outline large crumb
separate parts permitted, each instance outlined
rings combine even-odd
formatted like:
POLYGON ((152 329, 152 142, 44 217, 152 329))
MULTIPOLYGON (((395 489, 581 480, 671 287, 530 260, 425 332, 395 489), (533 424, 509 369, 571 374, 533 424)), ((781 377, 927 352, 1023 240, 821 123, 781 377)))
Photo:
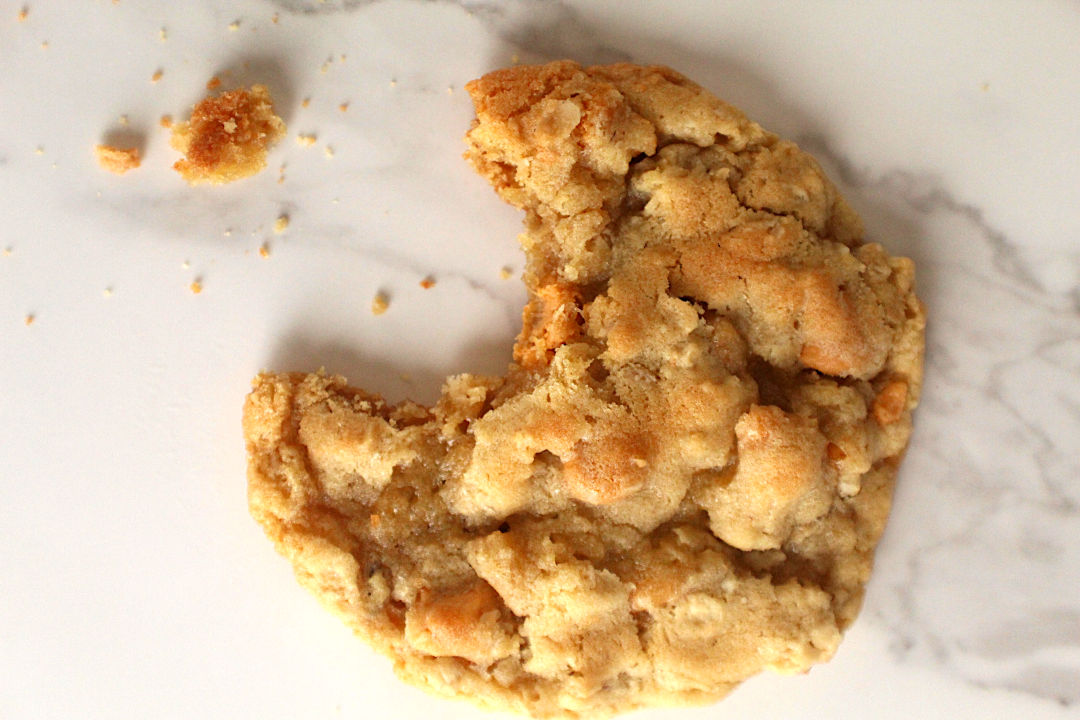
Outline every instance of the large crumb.
POLYGON ((189 121, 176 124, 171 137, 171 146, 185 154, 185 158, 176 162, 173 166, 189 184, 195 185, 204 183, 223 184, 253 175, 265 168, 267 149, 285 135, 286 125, 274 112, 269 90, 264 85, 253 85, 250 90, 238 89, 202 101, 196 105, 189 121))
POLYGON ((140 154, 138 148, 119 148, 108 145, 96 145, 95 152, 99 166, 103 169, 116 174, 123 174, 140 166, 140 154))

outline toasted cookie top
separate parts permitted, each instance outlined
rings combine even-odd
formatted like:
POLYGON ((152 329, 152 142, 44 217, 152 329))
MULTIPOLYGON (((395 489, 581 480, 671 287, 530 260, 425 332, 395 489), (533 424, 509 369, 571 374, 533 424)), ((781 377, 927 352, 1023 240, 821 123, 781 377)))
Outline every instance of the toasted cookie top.
POLYGON ((812 158, 668 68, 621 65, 585 68, 569 61, 497 71, 467 85, 477 109, 465 156, 505 200, 525 210, 526 283, 530 295, 511 365, 505 377, 451 376, 434 408, 385 401, 325 374, 261 374, 244 406, 251 511, 305 584, 362 636, 391 657, 403 678, 438 692, 538 716, 599 716, 649 705, 708 702, 764 668, 792 673, 829 658, 858 610, 920 390, 924 316, 914 292, 913 264, 864 241, 858 218, 812 158))

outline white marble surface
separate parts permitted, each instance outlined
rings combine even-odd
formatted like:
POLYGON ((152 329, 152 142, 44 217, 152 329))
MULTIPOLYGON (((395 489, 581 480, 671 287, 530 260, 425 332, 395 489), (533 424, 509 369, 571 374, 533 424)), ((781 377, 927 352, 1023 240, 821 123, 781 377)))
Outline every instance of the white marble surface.
POLYGON ((471 109, 461 85, 498 65, 568 57, 590 62, 626 59, 670 64, 817 154, 864 217, 871 237, 915 258, 930 317, 925 396, 863 613, 833 662, 798 678, 759 677, 714 708, 641 714, 641 718, 1080 718, 1080 50, 1080 9, 1075 2, 990 3, 548 2, 297 0, 183 3, 37 0, 2 2, 0 6, 0 589, 0 715, 6 718, 474 718, 471 706, 438 702, 394 680, 388 663, 354 639, 299 588, 246 512, 239 410, 249 377, 261 367, 312 369, 324 364, 392 397, 431 400, 447 372, 499 372, 508 358, 524 291, 499 269, 521 270, 516 216, 459 159, 471 109), (272 152, 269 172, 223 189, 190 189, 177 178, 159 115, 183 115, 215 72, 230 82, 263 81, 273 89, 292 134, 315 133, 317 145, 303 149, 290 137, 272 152), (123 178, 100 172, 90 153, 95 142, 125 134, 144 146, 144 166, 123 178), (369 302, 380 289, 392 298, 389 313, 374 318, 369 302), (292 219, 285 233, 272 232, 282 212, 292 219), (417 285, 429 273, 439 282, 428 291, 417 285))

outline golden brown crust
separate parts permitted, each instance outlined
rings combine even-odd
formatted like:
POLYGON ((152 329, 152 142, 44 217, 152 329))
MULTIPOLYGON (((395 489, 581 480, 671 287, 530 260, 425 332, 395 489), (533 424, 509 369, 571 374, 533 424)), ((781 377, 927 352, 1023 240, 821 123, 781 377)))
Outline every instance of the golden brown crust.
POLYGON ((286 128, 281 119, 275 114, 269 90, 263 85, 253 85, 250 90, 241 88, 202 100, 194 108, 189 121, 174 124, 170 141, 173 148, 186 155, 173 166, 189 184, 223 184, 253 175, 265 168, 267 149, 285 135, 286 128))
POLYGON ((924 317, 910 262, 863 241, 860 223, 813 159, 669 69, 620 65, 592 68, 563 62, 498 71, 467 85, 478 111, 466 157, 504 198, 525 210, 528 303, 512 364, 505 378, 455 376, 432 409, 406 402, 396 406, 321 374, 262 374, 244 406, 251 511, 309 587, 363 637, 393 657, 402 677, 442 694, 542 717, 600 717, 636 707, 713 701, 761 669, 796 673, 830 657, 858 610, 921 386, 924 317))

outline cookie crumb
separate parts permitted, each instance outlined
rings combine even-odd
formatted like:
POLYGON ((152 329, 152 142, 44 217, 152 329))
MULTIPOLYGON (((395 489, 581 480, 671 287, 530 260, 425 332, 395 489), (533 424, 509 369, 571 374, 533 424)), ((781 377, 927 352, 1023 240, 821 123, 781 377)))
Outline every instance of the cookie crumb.
POLYGON ((112 288, 110 287, 105 287, 103 290, 103 295, 105 298, 109 298, 113 296, 114 292, 112 288))
POLYGON ((986 92, 990 89, 990 83, 988 82, 982 82, 980 86, 981 91, 986 92))
POLYGON ((24 323, 27 327, 31 325, 36 321, 36 316, 33 314, 27 314, 24 319, 24 323))
POLYGON ((268 258, 270 255, 270 251, 269 247, 267 243, 263 243, 258 249, 259 255, 263 258, 268 258))
POLYGON ((13 253, 13 248, 9 246, 3 249, 2 254, 5 256, 11 256, 13 253))
POLYGON ((276 234, 281 234, 289 227, 290 221, 288 214, 281 214, 275 221, 273 229, 276 234))
POLYGON ((389 83, 390 87, 396 87, 397 85, 398 84, 396 79, 391 79, 389 83))
POLYGON ((189 288, 190 292, 197 295, 201 293, 203 289, 203 286, 200 280, 195 280, 190 283, 189 288))
POLYGON ((116 174, 123 174, 140 166, 141 162, 138 148, 121 148, 100 144, 95 146, 95 153, 99 166, 106 171, 116 174))
POLYGON ((296 137, 297 144, 302 147, 309 147, 315 144, 317 137, 313 134, 298 134, 296 137))
POLYGON ((173 166, 190 185, 205 183, 223 184, 253 175, 265 168, 268 148, 286 134, 285 123, 274 112, 270 91, 264 85, 253 85, 249 90, 241 88, 202 100, 194 107, 190 121, 177 123, 173 129, 170 144, 186 156, 173 166))
POLYGON ((167 33, 166 28, 163 27, 159 29, 159 39, 162 43, 167 40, 167 33))
POLYGON ((347 112, 347 111, 349 107, 349 103, 347 102, 343 102, 338 105, 339 112, 347 112))
POLYGON ((278 24, 279 22, 279 14, 275 12, 272 16, 270 21, 274 24, 278 24))
POLYGON ((206 84, 206 90, 212 90, 216 89, 221 86, 222 82, 221 78, 219 76, 215 75, 208 80, 206 84))
POLYGON ((237 20, 232 22, 228 26, 228 30, 231 32, 236 32, 240 26, 240 22, 237 20))
POLYGON ((500 278, 504 280, 510 279, 512 277, 513 273, 512 269, 508 266, 505 266, 500 269, 499 274, 500 278))
POLYGON ((427 276, 421 280, 419 284, 421 288, 425 289, 429 289, 435 286, 436 282, 432 276, 427 276))
POLYGON ((173 124, 173 120, 171 115, 165 114, 160 117, 159 122, 160 127, 167 129, 172 128, 173 124))
POLYGON ((47 40, 43 40, 40 44, 40 48, 43 50, 47 50, 49 47, 49 43, 47 40))
POLYGON ((324 153, 327 158, 334 158, 334 151, 331 146, 327 145, 324 149, 324 153))
POLYGON ((18 22, 25 22, 27 19, 29 14, 29 10, 28 6, 23 6, 18 12, 16 17, 18 22))
POLYGON ((122 126, 128 126, 129 122, 129 117, 125 114, 119 116, 118 123, 122 126))
POLYGON ((184 269, 189 269, 190 267, 190 262, 185 260, 181 264, 181 268, 184 269))
POLYGON ((311 101, 310 97, 305 97, 301 102, 301 108, 305 108, 309 107, 311 101))
POLYGON ((373 297, 371 308, 372 314, 378 316, 384 314, 387 310, 389 306, 389 300, 385 293, 381 291, 373 297))
POLYGON ((163 76, 163 72, 160 68, 152 74, 151 78, 151 82, 156 84, 160 81, 163 76))
POLYGON ((44 150, 43 146, 38 145, 34 150, 35 154, 39 156, 44 155, 44 150))

